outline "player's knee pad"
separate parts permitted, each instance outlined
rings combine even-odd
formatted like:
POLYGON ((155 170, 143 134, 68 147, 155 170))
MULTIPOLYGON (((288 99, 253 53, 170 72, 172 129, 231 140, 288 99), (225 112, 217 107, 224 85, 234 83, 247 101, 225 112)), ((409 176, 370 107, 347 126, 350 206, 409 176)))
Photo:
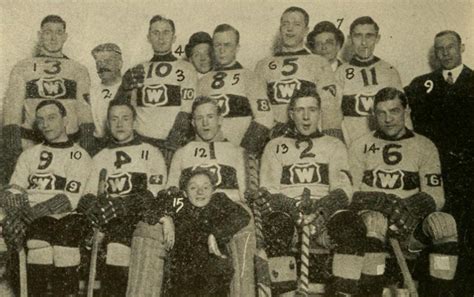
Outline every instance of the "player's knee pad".
POLYGON ((386 217, 381 213, 376 211, 372 211, 368 210, 369 211, 364 211, 360 213, 360 215, 367 229, 367 237, 375 238, 381 241, 381 242, 385 242, 386 234, 388 227, 388 221, 386 217))
POLYGON ((54 247, 53 245, 53 254, 55 267, 69 267, 78 266, 80 263, 80 251, 78 247, 59 246, 55 245, 54 247))
POLYGON ((48 242, 41 240, 32 239, 27 241, 28 254, 27 255, 27 262, 30 264, 49 265, 53 264, 53 248, 48 242))
POLYGON ((458 256, 459 250, 457 242, 448 242, 441 244, 437 244, 432 247, 429 255, 430 275, 436 279, 451 280, 453 279, 456 272, 458 261, 458 256))
POLYGON ((456 222, 453 216, 447 213, 441 212, 434 212, 429 215, 424 219, 422 228, 424 233, 430 237, 435 245, 438 244, 450 242, 457 242, 458 238, 457 227, 456 222))
POLYGON ((107 244, 107 250, 106 263, 107 265, 118 266, 127 267, 129 266, 131 250, 128 246, 118 243, 112 242, 107 244))

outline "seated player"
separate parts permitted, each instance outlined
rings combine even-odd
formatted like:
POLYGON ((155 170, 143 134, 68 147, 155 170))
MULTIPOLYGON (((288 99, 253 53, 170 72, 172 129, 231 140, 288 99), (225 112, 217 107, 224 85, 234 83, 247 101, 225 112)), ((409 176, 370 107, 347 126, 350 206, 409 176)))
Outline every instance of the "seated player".
POLYGON ((452 280, 456 271, 458 242, 456 222, 451 215, 440 211, 445 202, 439 157, 435 145, 427 138, 411 131, 405 125, 405 116, 407 101, 405 94, 394 88, 383 88, 375 95, 374 110, 377 126, 376 131, 365 135, 352 144, 349 153, 355 191, 351 208, 359 212, 367 227, 367 241, 363 269, 360 281, 361 295, 366 296, 381 296, 382 292, 385 263, 384 248, 386 236, 397 236, 408 250, 407 254, 415 253, 426 247, 429 254, 429 275, 419 278, 422 296, 450 296, 452 280))
POLYGON ((273 114, 265 90, 264 82, 259 82, 253 72, 243 68, 236 58, 239 47, 240 34, 235 28, 227 24, 220 24, 215 29, 213 35, 214 54, 216 59, 216 67, 198 82, 198 95, 209 96, 217 101, 223 117, 222 131, 231 143, 243 147, 250 153, 260 155, 269 134, 270 129, 273 125, 273 114))
MULTIPOLYGON (((291 251, 296 222, 300 220, 300 212, 311 213, 315 220, 311 220, 309 216, 305 219, 306 223, 311 221, 313 234, 311 238, 311 248, 315 245, 331 248, 334 253, 332 267, 334 276, 326 290, 335 293, 350 293, 348 288, 353 284, 345 279, 348 275, 352 279, 352 269, 347 269, 348 266, 357 267, 362 263, 360 240, 365 234, 363 223, 355 214, 349 211, 336 212, 348 206, 352 191, 346 148, 341 141, 333 137, 324 135, 317 129, 321 110, 320 97, 314 88, 308 88, 301 97, 293 98, 289 105, 290 127, 283 136, 271 140, 265 148, 261 163, 260 178, 260 189, 255 202, 260 206, 263 217, 265 239, 267 243, 267 251, 270 257, 293 255, 291 251), (300 201, 305 188, 310 189, 311 203, 300 201), (328 234, 331 239, 331 245, 327 238, 328 234)), ((311 283, 319 280, 312 277, 317 268, 310 262, 309 273, 311 283)), ((290 290, 287 288, 280 291, 290 290)))
MULTIPOLYGON (((339 89, 336 85, 334 73, 326 59, 317 55, 313 55, 304 45, 305 36, 308 32, 309 15, 303 8, 293 6, 286 9, 283 13, 280 20, 279 40, 281 40, 281 47, 271 56, 261 60, 256 64, 255 72, 258 78, 263 81, 276 123, 275 130, 288 121, 288 105, 291 99, 300 96, 299 92, 304 92, 306 88, 316 88, 321 99, 321 122, 322 132, 342 138, 341 126, 342 116, 340 109, 340 98, 339 89)), ((281 132, 274 131, 277 137, 281 132)))
POLYGON ((185 47, 185 51, 186 57, 192 64, 197 72, 199 77, 211 71, 214 63, 214 57, 212 47, 212 38, 208 33, 204 32, 195 32, 190 38, 188 43, 185 47))
POLYGON ((45 141, 26 150, 20 155, 10 182, 9 188, 0 194, 0 204, 6 208, 8 214, 4 222, 3 233, 9 248, 14 251, 24 249, 24 242, 26 237, 27 256, 28 290, 33 297, 46 296, 49 281, 51 283, 53 296, 77 296, 79 288, 78 269, 80 262, 79 244, 86 236, 90 229, 86 219, 81 215, 71 213, 78 203, 88 177, 91 164, 90 158, 86 151, 69 139, 66 133, 68 115, 64 106, 58 100, 43 100, 36 106, 36 121, 39 129, 44 136, 45 141))
POLYGON ((128 269, 132 236, 142 211, 146 209, 148 204, 164 186, 167 177, 165 163, 162 155, 157 148, 145 142, 135 133, 134 126, 136 116, 135 109, 129 104, 112 101, 108 109, 107 126, 110 131, 111 137, 106 147, 93 158, 94 166, 85 191, 87 193, 79 202, 78 211, 85 213, 92 223, 99 226, 105 234, 104 241, 107 251, 105 273, 102 279, 101 289, 108 296, 125 296, 127 287, 128 269), (100 171, 105 168, 107 172, 106 180, 107 188, 106 197, 96 197, 100 171))
POLYGON ((342 48, 345 40, 344 35, 341 30, 337 28, 334 24, 328 21, 323 21, 316 24, 311 32, 306 36, 307 44, 308 48, 315 54, 319 55, 326 58, 330 64, 333 71, 336 71, 337 69, 342 63, 338 58, 338 53, 342 48))
POLYGON ((215 192, 215 178, 208 170, 200 169, 187 172, 181 181, 181 187, 185 192, 173 187, 168 190, 169 195, 164 195, 163 200, 158 201, 158 208, 165 206, 165 214, 173 218, 175 229, 175 242, 171 254, 171 289, 167 295, 176 297, 185 296, 216 297, 220 296, 224 297, 229 296, 230 284, 234 274, 234 267, 232 258, 229 254, 226 246, 237 232, 248 225, 251 217, 241 205, 233 201, 224 192, 215 192))

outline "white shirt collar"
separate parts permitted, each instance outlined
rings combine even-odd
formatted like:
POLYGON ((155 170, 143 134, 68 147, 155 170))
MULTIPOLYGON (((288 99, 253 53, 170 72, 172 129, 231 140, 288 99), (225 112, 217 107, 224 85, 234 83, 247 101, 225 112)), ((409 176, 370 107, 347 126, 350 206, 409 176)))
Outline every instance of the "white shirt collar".
POLYGON ((442 74, 445 80, 447 79, 449 71, 450 72, 452 73, 453 80, 455 83, 457 79, 462 71, 463 68, 463 64, 460 64, 460 65, 452 69, 448 70, 442 70, 442 74))
POLYGON ((336 71, 339 65, 339 60, 337 59, 332 63, 330 65, 331 67, 334 72, 336 71))

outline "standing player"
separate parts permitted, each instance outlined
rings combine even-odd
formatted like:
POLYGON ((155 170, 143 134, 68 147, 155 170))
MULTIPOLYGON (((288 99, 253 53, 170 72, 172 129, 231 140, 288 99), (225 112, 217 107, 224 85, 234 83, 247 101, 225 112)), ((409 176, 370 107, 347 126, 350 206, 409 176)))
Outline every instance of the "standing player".
POLYGON ((405 125, 405 114, 407 106, 407 98, 402 92, 394 88, 383 88, 376 95, 374 101, 374 110, 377 123, 377 130, 358 139, 350 147, 350 159, 355 191, 353 198, 352 207, 359 211, 367 227, 367 242, 363 268, 360 282, 361 292, 364 296, 382 296, 385 261, 384 248, 387 230, 390 236, 399 236, 408 246, 408 251, 415 253, 428 246, 429 260, 429 277, 423 276, 419 279, 423 296, 451 296, 454 275, 456 271, 458 238, 455 219, 450 215, 440 211, 445 202, 438 151, 430 140, 409 130, 405 125))
MULTIPOLYGON (((193 104, 192 110, 193 118, 192 122, 196 132, 196 139, 177 151, 171 164, 169 175, 168 186, 180 187, 183 177, 191 171, 199 169, 205 169, 211 172, 215 179, 217 192, 223 192, 232 200, 243 205, 243 194, 246 188, 246 179, 243 149, 233 144, 225 139, 221 127, 224 120, 216 100, 208 97, 197 97, 193 104)), ((255 296, 253 254, 255 248, 254 228, 252 223, 239 232, 231 242, 230 247, 236 271, 231 288, 231 296, 255 296)))
MULTIPOLYGON (((121 82, 122 54, 120 49, 115 43, 105 43, 96 46, 91 53, 95 60, 97 73, 102 83, 94 85, 91 91, 91 108, 95 127, 94 136, 97 140, 103 138, 106 134, 105 128, 107 119, 107 112, 110 101, 113 99, 121 82)), ((96 148, 96 152, 101 149, 100 145, 96 148)))
POLYGON ((81 144, 84 148, 89 149, 93 141, 92 133, 94 128, 89 103, 89 95, 90 83, 88 71, 85 67, 65 56, 62 52, 63 46, 67 39, 66 23, 60 16, 49 15, 42 20, 40 30, 38 34, 38 48, 39 52, 36 56, 21 61, 15 65, 11 73, 4 106, 4 119, 3 136, 6 149, 8 162, 12 169, 17 158, 22 150, 43 140, 42 134, 38 132, 34 125, 36 107, 42 101, 51 99, 61 101, 68 112, 67 133, 73 141, 81 140, 81 144))
POLYGON ((308 48, 315 54, 319 55, 326 58, 330 64, 333 71, 336 71, 338 67, 342 65, 342 63, 338 58, 338 54, 344 44, 344 35, 341 30, 337 28, 334 24, 328 21, 323 21, 316 24, 311 32, 306 36, 307 44, 308 48))
POLYGON ((280 21, 280 36, 282 44, 282 49, 273 55, 258 62, 255 71, 260 80, 264 81, 275 119, 279 123, 286 123, 288 119, 288 105, 291 99, 298 97, 300 93, 304 93, 307 88, 316 87, 322 100, 322 107, 321 123, 323 132, 342 137, 340 132, 342 116, 340 112, 340 96, 336 87, 334 74, 326 59, 313 54, 304 47, 304 40, 308 31, 309 15, 304 9, 297 7, 290 7, 283 12, 280 21))
POLYGON ((87 214, 92 221, 101 227, 105 234, 105 242, 107 250, 105 273, 102 283, 102 290, 109 296, 125 296, 127 288, 128 270, 130 258, 130 247, 133 232, 142 212, 146 209, 149 201, 153 199, 164 186, 167 177, 165 163, 162 155, 156 147, 142 141, 139 135, 134 132, 134 126, 136 114, 132 105, 113 100, 108 109, 107 122, 112 137, 105 148, 94 157, 94 166, 85 191, 87 195, 82 198, 78 210, 87 214), (98 200, 96 196, 100 172, 103 168, 107 169, 107 198, 98 200))
POLYGON ((271 111, 269 102, 265 93, 264 84, 258 82, 257 78, 251 71, 244 69, 236 59, 237 52, 239 48, 239 32, 233 27, 227 24, 221 24, 216 27, 213 34, 214 55, 216 59, 217 65, 215 69, 203 77, 199 82, 198 95, 209 96, 217 101, 223 117, 222 128, 223 133, 231 143, 242 146, 249 152, 258 154, 263 150, 263 146, 269 134, 269 130, 273 124, 273 115, 271 111))
POLYGON ((176 39, 174 22, 157 14, 149 22, 148 40, 151 44, 154 51, 154 56, 150 61, 142 63, 128 70, 124 75, 121 86, 116 96, 118 100, 128 100, 136 107, 137 115, 137 122, 136 129, 138 133, 148 138, 158 146, 163 147, 163 141, 167 139, 167 144, 172 149, 182 146, 187 142, 191 131, 190 120, 191 105, 194 98, 197 81, 197 75, 192 65, 185 61, 177 59, 171 52, 172 46, 176 39))
POLYGON ((380 41, 379 26, 371 17, 363 16, 353 21, 350 27, 350 38, 354 52, 354 56, 350 62, 344 64, 337 69, 336 76, 338 82, 342 87, 342 111, 344 116, 343 123, 343 129, 345 142, 348 146, 356 139, 374 129, 370 116, 372 111, 373 103, 373 98, 377 91, 385 87, 394 87, 401 90, 401 81, 398 71, 392 66, 374 55, 375 46, 380 41))
MULTIPOLYGON (((326 289, 331 293, 353 293, 353 279, 357 276, 352 273, 362 264, 360 239, 365 235, 363 223, 350 211, 337 212, 347 206, 352 193, 352 189, 346 148, 340 140, 323 134, 317 129, 321 110, 319 96, 315 89, 308 88, 306 93, 291 100, 289 105, 290 127, 284 135, 270 141, 265 148, 262 158, 260 174, 260 186, 267 190, 260 189, 257 205, 261 206, 263 215, 270 208, 273 213, 264 216, 265 238, 269 247, 267 251, 271 257, 292 255, 291 244, 296 222, 300 219, 299 214, 304 209, 302 205, 306 203, 300 199, 304 192, 304 188, 309 188, 311 195, 310 212, 317 218, 311 223, 315 226, 311 246, 316 243, 334 251, 334 259, 332 265, 334 276, 326 289), (329 235, 335 248, 328 243, 327 235, 329 235)), ((310 264, 309 271, 310 281, 319 281, 310 276, 319 268, 310 264)))
POLYGON ((69 139, 66 132, 69 115, 65 107, 57 100, 43 100, 36 106, 36 121, 45 141, 26 150, 20 156, 10 182, 10 188, 3 193, 3 199, 10 197, 7 201, 15 201, 25 204, 19 211, 11 211, 5 220, 3 233, 10 248, 16 250, 23 248, 25 231, 26 233, 28 289, 32 296, 46 296, 49 281, 51 283, 54 296, 77 296, 79 287, 78 268, 80 261, 79 245, 90 230, 84 217, 71 212, 77 205, 88 177, 91 161, 87 152, 69 139))
POLYGON ((195 69, 198 73, 198 77, 201 77, 205 74, 212 70, 214 63, 214 57, 212 47, 212 38, 208 33, 204 32, 195 32, 190 38, 188 43, 185 47, 185 51, 186 57, 193 65, 195 69))

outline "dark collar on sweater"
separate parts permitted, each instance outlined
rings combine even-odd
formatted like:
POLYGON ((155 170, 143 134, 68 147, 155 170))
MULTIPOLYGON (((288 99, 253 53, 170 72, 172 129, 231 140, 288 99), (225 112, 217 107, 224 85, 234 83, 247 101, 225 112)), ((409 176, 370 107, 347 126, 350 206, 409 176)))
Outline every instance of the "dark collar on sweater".
POLYGON ((48 142, 47 140, 43 142, 43 145, 53 148, 68 148, 73 146, 74 145, 73 141, 68 138, 68 140, 64 142, 60 142, 54 143, 48 142))
POLYGON ((274 56, 278 57, 281 56, 288 56, 303 55, 307 55, 311 54, 307 49, 303 48, 303 49, 293 52, 279 52, 274 54, 274 56))
POLYGON ((230 65, 226 66, 221 66, 217 65, 214 70, 215 71, 221 71, 234 70, 243 69, 242 65, 238 62, 236 60, 236 62, 230 65))
POLYGON ((314 138, 318 138, 324 136, 324 134, 323 134, 318 130, 309 135, 304 135, 300 133, 297 129, 295 125, 292 121, 290 121, 288 127, 284 133, 283 137, 291 138, 295 139, 299 141, 304 141, 309 140, 314 138))
POLYGON ((366 61, 361 61, 359 60, 355 57, 352 58, 350 62, 351 65, 359 67, 367 67, 376 63, 381 59, 375 56, 370 60, 366 61))
POLYGON ((37 57, 45 58, 60 59, 70 59, 65 55, 63 53, 61 57, 54 57, 50 56, 40 53, 34 56, 37 57))
POLYGON ((404 128, 406 129, 406 133, 400 137, 399 138, 393 137, 391 137, 387 135, 380 130, 376 130, 373 135, 377 138, 390 141, 397 141, 414 137, 414 133, 410 130, 408 128, 404 128))
POLYGON ((163 55, 157 54, 155 53, 153 57, 150 61, 151 62, 172 62, 177 60, 177 58, 170 52, 168 53, 163 55))
POLYGON ((113 137, 111 135, 107 146, 107 148, 112 149, 122 147, 130 146, 134 145, 138 145, 142 143, 143 142, 140 136, 135 131, 133 139, 125 143, 117 143, 113 137))

